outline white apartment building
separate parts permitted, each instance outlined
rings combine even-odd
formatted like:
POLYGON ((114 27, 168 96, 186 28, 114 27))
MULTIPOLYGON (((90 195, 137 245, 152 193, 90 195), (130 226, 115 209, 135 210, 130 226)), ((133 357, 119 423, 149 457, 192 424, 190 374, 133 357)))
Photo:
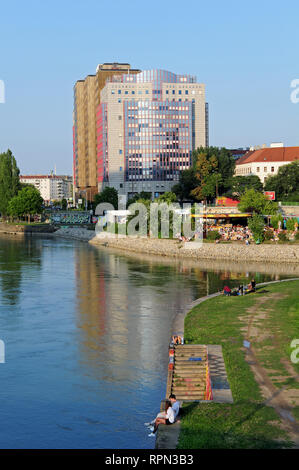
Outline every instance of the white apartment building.
POLYGON ((99 191, 107 185, 116 188, 120 194, 132 194, 142 191, 147 191, 157 195, 170 190, 172 186, 178 182, 181 171, 189 168, 191 161, 191 153, 195 148, 208 145, 208 107, 205 100, 205 84, 197 83, 195 77, 187 75, 179 75, 163 70, 149 70, 133 75, 127 74, 110 78, 101 92, 101 103, 97 110, 98 172, 99 191))
POLYGON ((277 174, 279 168, 296 160, 299 160, 299 147, 282 147, 273 145, 269 148, 264 148, 247 152, 243 157, 236 161, 235 176, 242 176, 257 175, 264 184, 267 177, 277 174))
POLYGON ((48 203, 52 201, 58 200, 67 199, 72 197, 72 176, 44 175, 20 175, 20 182, 33 185, 38 189, 44 202, 48 203))

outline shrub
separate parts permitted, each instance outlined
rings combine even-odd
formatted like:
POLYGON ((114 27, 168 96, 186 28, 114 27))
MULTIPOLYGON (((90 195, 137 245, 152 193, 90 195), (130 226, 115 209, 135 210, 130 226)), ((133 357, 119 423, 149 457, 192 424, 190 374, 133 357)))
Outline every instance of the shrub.
POLYGON ((221 236, 219 232, 217 231, 209 231, 207 234, 207 239, 210 240, 214 240, 214 241, 221 238, 221 236))
POLYGON ((288 220, 287 218, 286 225, 286 229, 289 231, 294 231, 296 222, 297 222, 297 219, 295 218, 289 218, 288 220))
POLYGON ((279 222, 281 222, 282 224, 283 218, 281 214, 278 214, 271 217, 271 224, 274 229, 278 229, 279 222))
POLYGON ((265 240, 271 240, 273 237, 273 232, 271 230, 267 229, 266 229, 264 233, 264 236, 265 240))
POLYGON ((261 215, 254 213, 252 217, 248 222, 248 226, 252 233, 255 242, 263 242, 265 237, 264 230, 265 225, 264 223, 264 219, 261 215))
POLYGON ((287 236, 285 232, 280 232, 278 235, 279 241, 284 242, 288 241, 288 240, 287 236))

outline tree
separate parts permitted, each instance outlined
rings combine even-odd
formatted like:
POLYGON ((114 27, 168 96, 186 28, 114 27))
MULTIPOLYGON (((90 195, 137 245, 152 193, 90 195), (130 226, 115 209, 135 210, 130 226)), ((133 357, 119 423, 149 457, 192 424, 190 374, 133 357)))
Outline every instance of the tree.
POLYGON ((253 189, 247 189, 241 197, 238 207, 241 212, 254 212, 258 214, 269 215, 276 214, 278 208, 278 204, 268 200, 266 196, 262 193, 258 192, 253 189))
POLYGON ((270 176, 266 179, 264 187, 266 191, 276 191, 276 199, 281 199, 279 200, 287 199, 291 200, 293 198, 296 202, 297 198, 299 201, 299 161, 294 161, 294 162, 281 166, 278 171, 277 175, 270 176))
POLYGON ((9 201, 15 196, 16 196, 20 188, 19 174, 20 172, 15 159, 11 151, 8 148, 7 152, 0 154, 0 209, 1 215, 7 216, 8 210, 9 201))
POLYGON ((179 200, 191 200, 189 199, 195 200, 191 193, 193 189, 195 189, 197 185, 197 182, 194 169, 192 166, 190 169, 184 170, 180 173, 179 181, 180 182, 172 187, 172 192, 174 192, 179 200))
POLYGON ((172 188, 172 191, 175 192, 180 199, 190 199, 190 197, 194 200, 210 199, 222 194, 229 188, 229 182, 234 173, 235 166, 235 162, 229 150, 224 148, 210 147, 200 147, 192 153, 192 168, 185 170, 181 173, 179 183, 172 188))
POLYGON ((170 191, 168 191, 163 194, 162 194, 157 198, 155 202, 165 202, 168 204, 169 204, 173 203, 177 201, 177 197, 176 194, 170 191))
POLYGON ((61 206, 63 210, 66 210, 67 208, 67 201, 64 197, 61 202, 61 206))
POLYGON ((263 185, 260 179, 257 175, 250 175, 248 176, 235 176, 231 178, 229 182, 230 186, 229 194, 226 195, 231 196, 236 196, 239 198, 245 193, 247 189, 254 189, 255 191, 262 192, 263 190, 263 185))
POLYGON ((39 192, 36 188, 32 186, 33 187, 26 187, 20 190, 17 195, 13 197, 10 201, 8 205, 8 211, 9 215, 14 216, 21 217, 27 215, 33 215, 41 213, 42 211, 43 200, 39 192))
POLYGON ((256 242, 260 242, 264 241, 264 237, 265 237, 264 233, 264 229, 265 225, 263 217, 261 215, 254 213, 252 217, 248 222, 248 226, 252 233, 253 237, 256 242))
POLYGON ((118 207, 118 192, 115 188, 111 187, 106 187, 102 192, 95 195, 94 200, 94 207, 101 203, 111 203, 116 211, 118 207))

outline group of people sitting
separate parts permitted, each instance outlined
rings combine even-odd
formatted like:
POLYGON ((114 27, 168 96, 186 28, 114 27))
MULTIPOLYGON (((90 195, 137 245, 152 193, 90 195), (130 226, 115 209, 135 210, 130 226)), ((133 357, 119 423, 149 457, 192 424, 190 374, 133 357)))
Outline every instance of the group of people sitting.
POLYGON ((165 405, 165 411, 160 412, 153 421, 144 424, 149 428, 151 432, 148 437, 153 437, 157 431, 160 424, 170 425, 177 421, 177 418, 179 414, 180 408, 180 403, 176 400, 176 396, 172 393, 169 397, 169 400, 166 400, 165 405))
POLYGON ((246 244, 249 244, 252 239, 252 233, 248 227, 248 226, 245 227, 240 225, 234 226, 230 224, 222 226, 212 226, 208 227, 209 232, 210 231, 218 231, 221 237, 221 240, 228 241, 245 241, 246 244))
POLYGON ((255 292, 256 290, 256 283, 254 279, 252 279, 250 283, 247 285, 240 284, 237 288, 231 290, 229 286, 224 286, 223 292, 222 290, 223 295, 229 296, 234 295, 244 295, 248 293, 255 292))

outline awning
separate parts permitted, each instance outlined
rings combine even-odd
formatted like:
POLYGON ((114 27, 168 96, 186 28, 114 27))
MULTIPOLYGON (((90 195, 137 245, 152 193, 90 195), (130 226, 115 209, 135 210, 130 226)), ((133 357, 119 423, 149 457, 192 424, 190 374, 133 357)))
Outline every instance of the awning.
POLYGON ((212 219, 220 219, 239 218, 243 218, 252 217, 252 214, 250 213, 239 213, 237 214, 191 214, 191 217, 207 218, 212 219))

